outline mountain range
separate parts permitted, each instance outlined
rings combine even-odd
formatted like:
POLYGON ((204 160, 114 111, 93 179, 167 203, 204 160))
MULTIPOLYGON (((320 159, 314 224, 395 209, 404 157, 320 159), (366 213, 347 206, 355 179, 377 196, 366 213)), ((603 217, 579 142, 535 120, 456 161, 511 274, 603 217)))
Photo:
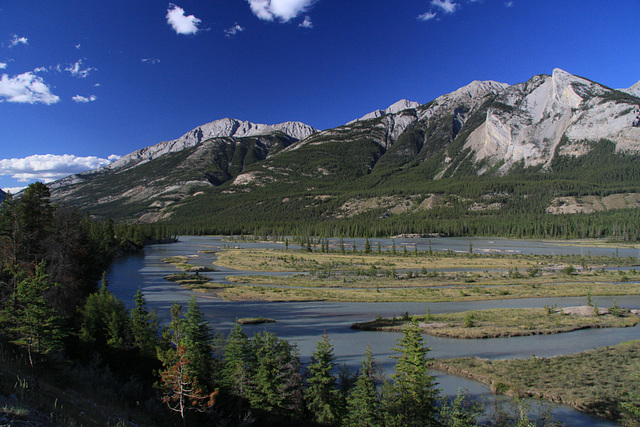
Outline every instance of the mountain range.
POLYGON ((586 212, 611 208, 635 207, 638 203, 630 195, 621 203, 604 203, 606 197, 633 193, 640 181, 635 168, 640 151, 640 82, 627 89, 616 90, 556 68, 551 75, 537 75, 525 82, 513 85, 489 81, 476 81, 425 104, 402 100, 383 110, 379 109, 338 127, 320 131, 297 121, 268 126, 226 118, 197 127, 176 140, 167 141, 133 152, 103 168, 71 176, 49 184, 54 201, 75 206, 101 217, 143 222, 171 221, 208 223, 233 220, 259 223, 262 218, 325 220, 347 218, 373 213, 379 218, 431 210, 462 203, 468 212, 513 209, 515 204, 528 205, 538 190, 541 213, 586 212), (500 190, 521 181, 530 191, 500 190))

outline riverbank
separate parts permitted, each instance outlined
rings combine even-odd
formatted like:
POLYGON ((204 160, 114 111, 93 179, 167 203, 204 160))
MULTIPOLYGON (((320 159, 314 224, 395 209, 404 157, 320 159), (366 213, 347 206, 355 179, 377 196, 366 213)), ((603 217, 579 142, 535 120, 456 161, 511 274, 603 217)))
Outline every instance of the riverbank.
POLYGON ((637 392, 637 383, 640 370, 637 362, 640 358, 640 340, 614 345, 572 355, 543 358, 534 355, 526 359, 500 360, 486 360, 472 357, 434 360, 432 367, 448 373, 473 379, 487 384, 493 391, 511 396, 541 398, 553 402, 569 405, 579 410, 616 420, 621 418, 621 402, 638 403, 633 401, 628 394, 637 392))
MULTIPOLYGON (((590 328, 630 327, 635 326, 640 320, 637 316, 624 309, 611 310, 606 308, 599 308, 599 315, 593 315, 595 308, 586 306, 582 312, 590 312, 590 315, 566 314, 572 312, 579 314, 579 310, 570 311, 555 307, 548 307, 542 308, 499 309, 466 311, 453 313, 429 314, 414 316, 418 321, 423 333, 433 336, 470 339, 527 336, 545 334, 555 334, 590 328)), ((354 323, 350 328, 367 331, 400 332, 409 320, 409 315, 405 314, 402 318, 380 318, 366 322, 354 323)))

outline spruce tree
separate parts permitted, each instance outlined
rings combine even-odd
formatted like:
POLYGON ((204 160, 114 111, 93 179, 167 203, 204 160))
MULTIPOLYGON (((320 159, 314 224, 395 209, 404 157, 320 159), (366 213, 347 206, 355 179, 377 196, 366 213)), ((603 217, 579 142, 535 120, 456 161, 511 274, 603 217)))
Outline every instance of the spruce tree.
POLYGON ((158 344, 158 340, 159 322, 156 311, 150 313, 146 307, 146 301, 139 287, 134 297, 135 306, 130 312, 130 324, 133 346, 137 348, 141 355, 148 358, 152 358, 156 356, 156 348, 158 344))
POLYGON ((181 341, 185 348, 185 355, 189 361, 189 368, 199 383, 203 386, 213 386, 212 369, 213 358, 212 353, 212 336, 210 328, 204 317, 197 303, 196 297, 194 295, 189 301, 187 310, 182 326, 184 336, 181 341))
POLYGON ((302 414, 302 382, 299 373, 299 358, 295 347, 284 340, 278 339, 274 333, 264 332, 255 334, 252 344, 251 377, 248 395, 251 406, 258 414, 262 423, 272 423, 280 420, 296 418, 302 414))
POLYGON ((392 376, 393 384, 387 390, 384 397, 384 405, 386 412, 386 426, 423 426, 436 425, 437 408, 435 404, 438 396, 435 379, 429 372, 429 362, 428 353, 430 349, 425 346, 421 331, 415 316, 405 327, 403 331, 403 337, 399 339, 397 347, 392 349, 399 354, 391 357, 397 360, 395 367, 395 372, 392 376))
POLYGON ((317 344, 316 351, 312 354, 311 362, 308 368, 309 377, 307 381, 308 385, 305 396, 307 403, 307 408, 311 412, 312 420, 321 425, 337 425, 340 420, 341 407, 340 402, 340 394, 337 388, 337 380, 333 373, 336 364, 333 351, 333 347, 330 342, 328 335, 325 334, 317 344))
POLYGON ((354 387, 347 399, 346 404, 346 417, 342 425, 349 427, 374 427, 383 426, 383 420, 380 405, 380 398, 377 387, 378 381, 375 370, 375 362, 369 346, 363 359, 362 370, 357 379, 354 387))

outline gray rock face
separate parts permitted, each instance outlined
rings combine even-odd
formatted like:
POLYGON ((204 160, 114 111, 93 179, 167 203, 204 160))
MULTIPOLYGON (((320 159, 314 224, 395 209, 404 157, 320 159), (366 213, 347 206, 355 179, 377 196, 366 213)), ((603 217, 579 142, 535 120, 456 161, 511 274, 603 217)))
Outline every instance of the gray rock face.
POLYGON ((318 131, 305 123, 291 121, 274 125, 257 124, 229 118, 225 118, 197 127, 176 140, 162 142, 153 146, 141 149, 122 157, 108 165, 108 169, 118 169, 146 162, 168 153, 180 151, 186 148, 195 146, 205 140, 221 137, 234 137, 238 138, 251 136, 266 135, 279 132, 298 140, 303 139, 318 131))
POLYGON ((601 85, 556 69, 551 76, 542 75, 534 77, 527 82, 511 86, 503 91, 488 112, 485 122, 472 133, 465 143, 465 148, 470 148, 476 153, 476 161, 488 160, 490 165, 504 160, 501 170, 504 174, 516 163, 523 161, 525 166, 548 166, 557 153, 577 156, 588 153, 588 147, 582 142, 609 139, 615 143, 617 151, 640 152, 640 129, 633 124, 640 116, 640 100, 630 96, 621 96, 620 92, 609 89, 601 85))

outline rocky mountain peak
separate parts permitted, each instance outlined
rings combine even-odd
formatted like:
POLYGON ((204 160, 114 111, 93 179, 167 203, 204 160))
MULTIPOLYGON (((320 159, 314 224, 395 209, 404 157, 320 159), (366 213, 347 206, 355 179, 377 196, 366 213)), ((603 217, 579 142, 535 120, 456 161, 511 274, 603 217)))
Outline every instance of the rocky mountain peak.
POLYGON ((228 118, 223 118, 197 127, 175 140, 162 142, 153 146, 141 149, 120 158, 106 167, 112 169, 117 169, 146 162, 168 153, 180 151, 186 148, 194 146, 205 140, 223 137, 244 137, 266 135, 277 132, 281 132, 294 139, 301 140, 316 132, 316 129, 301 122, 291 121, 273 125, 260 124, 228 118))
POLYGON ((637 82, 637 83, 630 87, 626 89, 619 89, 620 91, 625 92, 631 95, 638 97, 640 97, 640 81, 637 82))
POLYGON ((395 114, 401 111, 409 109, 413 109, 419 107, 421 104, 417 102, 411 101, 405 99, 401 99, 383 110, 378 109, 367 114, 358 119, 349 122, 346 124, 351 124, 355 122, 367 120, 380 117, 389 114, 395 114))

